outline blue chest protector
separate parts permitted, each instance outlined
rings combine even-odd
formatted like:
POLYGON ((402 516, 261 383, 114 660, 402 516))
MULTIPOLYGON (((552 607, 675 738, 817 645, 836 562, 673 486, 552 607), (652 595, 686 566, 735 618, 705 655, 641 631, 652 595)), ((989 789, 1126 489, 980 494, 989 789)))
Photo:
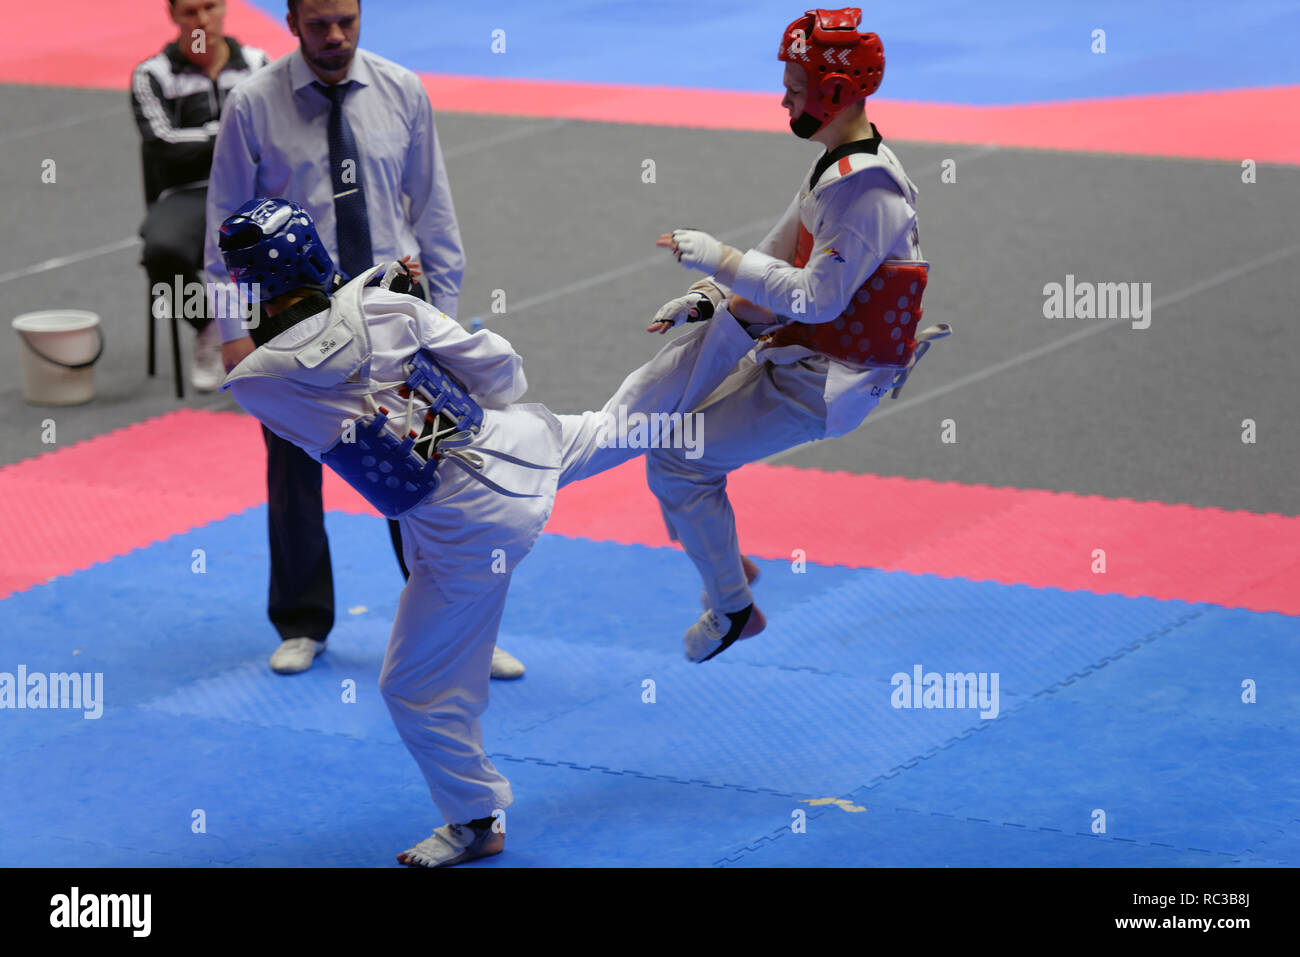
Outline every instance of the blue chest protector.
POLYGON ((456 450, 470 442, 482 428, 483 410, 454 378, 442 370, 430 354, 422 350, 411 357, 410 371, 401 392, 413 402, 417 394, 429 404, 423 415, 424 431, 417 435, 413 430, 399 440, 388 427, 389 411, 379 406, 374 414, 361 417, 320 457, 384 516, 394 519, 417 506, 435 491, 439 483, 437 464, 449 455, 464 457, 467 453, 439 451, 440 443, 456 450))

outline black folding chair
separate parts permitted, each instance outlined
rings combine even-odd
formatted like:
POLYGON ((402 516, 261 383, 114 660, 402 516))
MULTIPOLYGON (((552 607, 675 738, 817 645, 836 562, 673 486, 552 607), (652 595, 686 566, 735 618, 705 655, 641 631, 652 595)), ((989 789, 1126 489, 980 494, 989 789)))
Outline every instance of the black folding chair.
MULTIPOLYGON (((172 362, 177 399, 184 398, 184 378, 181 366, 177 309, 180 304, 169 300, 168 312, 170 323, 172 362)), ((155 306, 151 284, 149 294, 149 305, 147 310, 148 332, 148 376, 153 377, 156 373, 157 359, 156 355, 155 306)), ((146 211, 151 208, 161 191, 150 172, 148 164, 143 164, 146 211)))

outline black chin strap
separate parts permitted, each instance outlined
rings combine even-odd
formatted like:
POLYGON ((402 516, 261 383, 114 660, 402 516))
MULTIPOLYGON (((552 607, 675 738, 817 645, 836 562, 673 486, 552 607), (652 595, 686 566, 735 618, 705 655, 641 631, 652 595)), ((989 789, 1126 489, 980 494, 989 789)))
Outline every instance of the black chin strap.
POLYGON ((808 139, 821 129, 824 123, 805 112, 798 117, 790 121, 790 128, 797 137, 804 139, 808 139))

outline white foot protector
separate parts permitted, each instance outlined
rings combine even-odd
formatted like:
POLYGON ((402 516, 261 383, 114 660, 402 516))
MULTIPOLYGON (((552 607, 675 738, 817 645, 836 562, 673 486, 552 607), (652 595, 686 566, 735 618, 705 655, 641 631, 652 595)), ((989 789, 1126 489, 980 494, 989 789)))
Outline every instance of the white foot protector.
POLYGON ((751 637, 764 630, 766 623, 765 617, 755 604, 735 613, 718 613, 708 609, 684 636, 685 652, 688 660, 699 663, 709 660, 727 649, 736 641, 751 637))
POLYGON ((407 866, 434 867, 445 867, 500 853, 504 847, 505 835, 489 829, 479 832, 467 825, 445 825, 436 829, 431 836, 397 856, 398 862, 407 866))
POLYGON ((499 648, 494 648, 491 669, 491 677, 495 679, 510 680, 522 677, 525 672, 525 667, 520 661, 508 652, 499 648))

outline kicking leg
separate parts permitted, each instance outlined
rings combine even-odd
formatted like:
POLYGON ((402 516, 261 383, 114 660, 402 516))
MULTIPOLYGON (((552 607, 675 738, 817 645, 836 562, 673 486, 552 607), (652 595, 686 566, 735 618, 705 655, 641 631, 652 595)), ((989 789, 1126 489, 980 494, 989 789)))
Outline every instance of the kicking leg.
MULTIPOLYGON (((557 416, 563 429, 564 449, 559 486, 594 475, 645 453, 647 449, 669 442, 670 425, 702 403, 735 368, 738 361, 754 346, 751 338, 726 310, 720 310, 712 319, 669 342, 650 361, 629 375, 599 411, 557 416), (623 425, 638 429, 640 433, 620 434, 623 425)), ((703 434, 691 433, 704 441, 703 434)))

